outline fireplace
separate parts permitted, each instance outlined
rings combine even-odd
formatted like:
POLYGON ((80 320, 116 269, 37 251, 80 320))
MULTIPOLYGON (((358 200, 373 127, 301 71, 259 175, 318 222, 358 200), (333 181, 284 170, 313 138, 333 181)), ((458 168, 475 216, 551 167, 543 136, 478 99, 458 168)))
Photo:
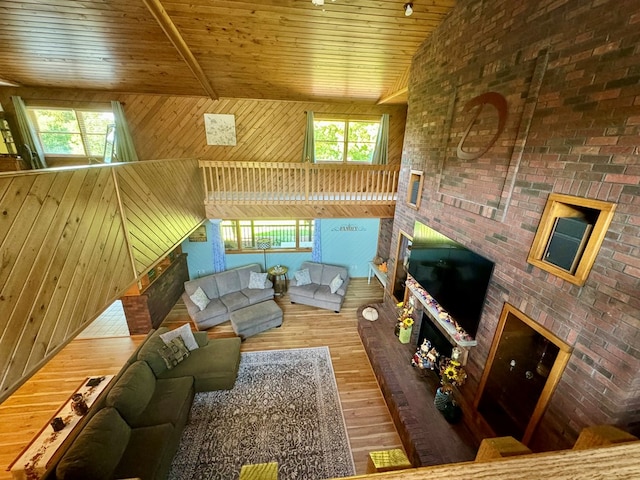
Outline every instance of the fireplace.
POLYGON ((446 336, 435 326, 426 312, 421 311, 417 314, 420 318, 419 322, 416 321, 416 325, 419 323, 417 342, 416 347, 420 346, 425 338, 429 340, 431 344, 438 352, 442 356, 451 357, 453 346, 447 336, 446 336))

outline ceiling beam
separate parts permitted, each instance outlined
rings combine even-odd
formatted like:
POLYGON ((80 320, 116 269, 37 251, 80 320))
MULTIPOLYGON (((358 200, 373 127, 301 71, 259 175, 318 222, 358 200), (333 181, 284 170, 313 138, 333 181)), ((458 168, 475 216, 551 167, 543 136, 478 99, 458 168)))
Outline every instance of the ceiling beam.
POLYGON ((378 100, 377 105, 385 104, 387 103, 391 104, 402 103, 407 103, 408 87, 404 87, 387 95, 383 97, 378 100))
POLYGON ((180 55, 187 64, 189 68, 198 80, 211 99, 216 100, 220 97, 212 86, 207 76, 188 46, 186 42, 162 5, 160 0, 142 0, 152 14, 164 32, 175 47, 180 55))

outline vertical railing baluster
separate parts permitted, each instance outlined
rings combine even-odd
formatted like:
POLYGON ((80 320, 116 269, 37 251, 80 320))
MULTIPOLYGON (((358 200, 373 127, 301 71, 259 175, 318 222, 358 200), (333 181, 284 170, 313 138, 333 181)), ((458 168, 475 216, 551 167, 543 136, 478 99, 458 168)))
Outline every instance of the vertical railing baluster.
POLYGON ((205 202, 273 204, 307 204, 311 203, 386 204, 394 200, 398 187, 400 166, 388 166, 340 165, 276 162, 223 162, 201 161, 199 165, 203 176, 205 202))

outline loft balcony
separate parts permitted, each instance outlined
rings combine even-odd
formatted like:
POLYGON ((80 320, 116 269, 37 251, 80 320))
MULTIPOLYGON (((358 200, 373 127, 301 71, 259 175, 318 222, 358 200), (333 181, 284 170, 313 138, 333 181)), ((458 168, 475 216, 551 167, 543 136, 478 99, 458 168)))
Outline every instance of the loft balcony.
POLYGON ((199 166, 203 174, 205 195, 204 199, 207 217, 244 219, 259 218, 338 218, 342 217, 361 218, 373 217, 380 218, 390 218, 394 216, 400 165, 341 165, 298 163, 228 162, 200 161, 199 166))

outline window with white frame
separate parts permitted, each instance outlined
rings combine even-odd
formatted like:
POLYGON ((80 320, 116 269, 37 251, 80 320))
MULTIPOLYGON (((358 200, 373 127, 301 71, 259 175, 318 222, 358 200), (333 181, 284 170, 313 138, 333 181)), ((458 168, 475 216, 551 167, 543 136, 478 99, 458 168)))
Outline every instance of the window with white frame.
POLYGON ((310 251, 313 245, 313 220, 223 220, 220 225, 226 253, 252 253, 256 251, 262 251, 261 247, 267 244, 269 250, 310 251))
POLYGON ((44 107, 29 107, 28 111, 45 154, 49 156, 82 157, 94 157, 103 158, 105 154, 105 145, 108 133, 113 131, 114 117, 111 109, 98 110, 44 107))
POLYGON ((315 118, 314 123, 315 162, 368 163, 372 163, 380 123, 380 119, 315 118))

